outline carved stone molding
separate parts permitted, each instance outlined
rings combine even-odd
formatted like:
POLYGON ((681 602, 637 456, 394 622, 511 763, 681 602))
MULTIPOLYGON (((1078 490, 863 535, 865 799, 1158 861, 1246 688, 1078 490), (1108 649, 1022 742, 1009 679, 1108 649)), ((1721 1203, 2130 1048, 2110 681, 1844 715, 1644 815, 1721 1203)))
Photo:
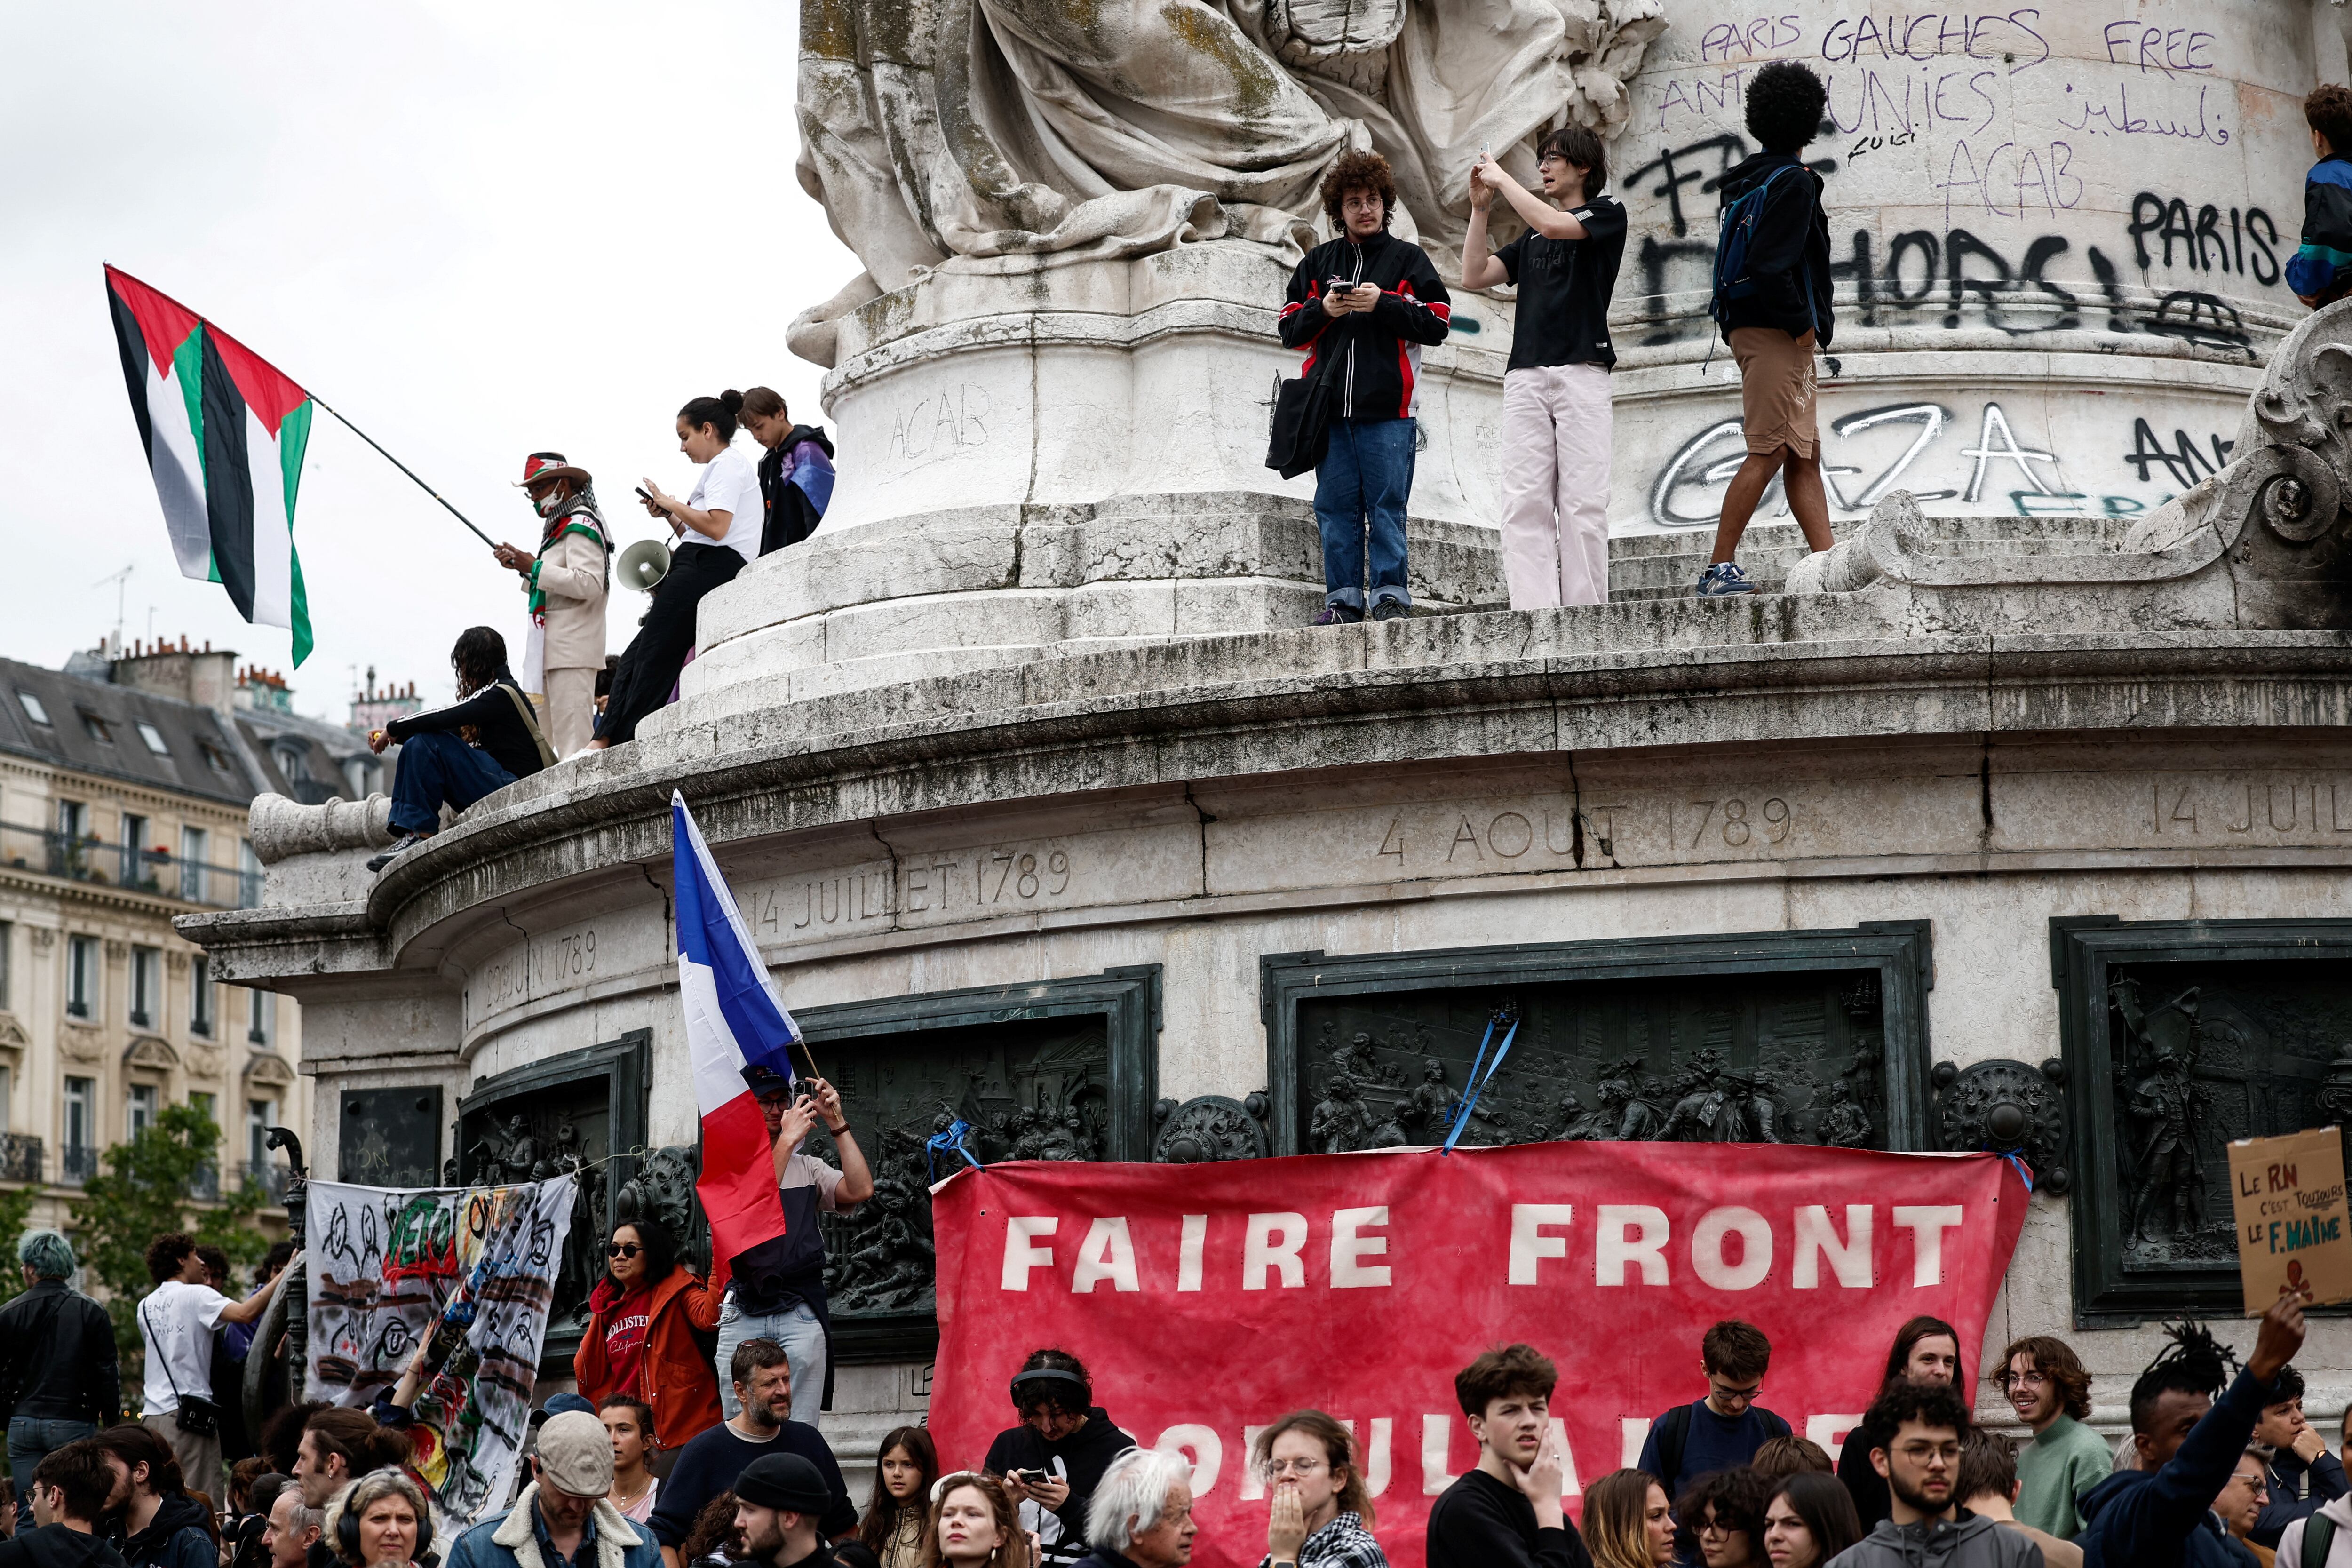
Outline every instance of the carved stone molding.
POLYGON ((175 976, 185 973, 188 968, 189 955, 184 952, 173 951, 166 953, 166 962, 169 972, 175 976))
POLYGON ((265 794, 253 800, 248 817, 248 835, 257 858, 266 867, 295 855, 382 847, 392 843, 388 797, 379 794, 359 802, 337 800, 310 806, 274 794, 265 794))
POLYGON ((104 1052, 104 1039, 97 1030, 84 1026, 68 1026, 59 1031, 58 1043, 61 1054, 69 1059, 86 1063, 94 1063, 102 1059, 104 1052))
POLYGON ((1171 1100, 1160 1102, 1167 1108, 1151 1157, 1156 1163, 1192 1163, 1261 1158, 1267 1154, 1267 1137, 1261 1120, 1266 1105, 1264 1095, 1254 1093, 1244 1101, 1219 1095, 1200 1095, 1178 1106, 1171 1100))
POLYGON ((33 927, 29 932, 33 950, 37 953, 46 954, 53 950, 58 933, 54 930, 44 927, 33 927))
POLYGON ((249 1055, 243 1075, 247 1086, 280 1089, 290 1089, 297 1080, 297 1076, 289 1065, 272 1052, 257 1050, 249 1055))
POLYGON ((140 1036, 133 1038, 124 1051, 122 1060, 125 1068, 144 1068, 168 1072, 182 1067, 181 1057, 167 1041, 154 1036, 140 1036))
POLYGON ((191 1075, 207 1080, 220 1079, 226 1075, 227 1053, 223 1046, 203 1042, 192 1042, 185 1058, 191 1075))
POLYGON ((11 1014, 0 1013, 0 1049, 18 1050, 30 1047, 29 1035, 11 1014))
POLYGON ((2062 1196, 2072 1186, 2073 1175, 2066 1161, 2066 1127, 2063 1099, 2064 1063, 2052 1057, 2036 1068, 2020 1061, 2002 1059, 1976 1063, 1962 1070, 1950 1062, 1937 1063, 1931 1075, 1937 1092, 1938 1128, 1943 1148, 1955 1151, 1986 1150, 2021 1155, 2034 1173, 2036 1190, 2062 1196))
POLYGON ((121 963, 128 958, 130 943, 120 939, 105 939, 104 949, 105 957, 111 963, 121 963))

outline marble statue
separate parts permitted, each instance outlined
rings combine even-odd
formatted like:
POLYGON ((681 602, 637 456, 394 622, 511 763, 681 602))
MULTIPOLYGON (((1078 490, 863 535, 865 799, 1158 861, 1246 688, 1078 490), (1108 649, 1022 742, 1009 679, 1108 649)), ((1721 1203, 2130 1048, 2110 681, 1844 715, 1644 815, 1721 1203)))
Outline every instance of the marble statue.
POLYGON ((1085 0, 804 0, 797 105, 803 145, 796 174, 866 271, 794 325, 794 351, 830 363, 830 321, 935 268, 1016 255, 1097 258, 1133 256, 1195 241, 1241 240, 1289 251, 1313 243, 1318 184, 1334 158, 1351 146, 1379 150, 1395 168, 1406 234, 1419 232, 1434 256, 1458 255, 1467 212, 1467 172, 1484 147, 1531 175, 1533 140, 1567 118, 1613 132, 1629 114, 1625 84, 1664 25, 1661 0, 1167 0, 1146 5, 1085 0))

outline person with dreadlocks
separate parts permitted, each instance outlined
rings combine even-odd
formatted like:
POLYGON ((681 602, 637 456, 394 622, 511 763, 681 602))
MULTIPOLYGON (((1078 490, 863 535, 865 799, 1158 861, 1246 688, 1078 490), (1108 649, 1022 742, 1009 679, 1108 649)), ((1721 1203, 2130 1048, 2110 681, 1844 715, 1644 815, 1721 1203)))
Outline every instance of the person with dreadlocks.
POLYGON ((530 623, 521 673, 522 687, 542 696, 545 733, 557 758, 567 757, 583 748, 592 737, 596 716, 594 685, 604 666, 612 544, 595 500, 591 475, 555 452, 537 452, 527 457, 523 487, 542 521, 542 535, 535 554, 501 542, 494 548, 499 563, 520 574, 529 598, 530 623))
POLYGON ((2113 1475, 2084 1494, 2077 1504, 2087 1523, 2078 1538, 2087 1568, 2242 1568, 2250 1554, 2229 1535, 2214 1510, 2265 1406, 2276 1402, 2278 1379, 2302 1344, 2306 1331, 2300 1299, 2284 1294, 2261 1320, 2253 1352, 2232 1379, 2228 1371, 2231 1357, 2204 1327, 2182 1322, 2167 1328, 2173 1341, 2137 1380, 2130 1397, 2132 1439, 2140 1468, 2113 1475))

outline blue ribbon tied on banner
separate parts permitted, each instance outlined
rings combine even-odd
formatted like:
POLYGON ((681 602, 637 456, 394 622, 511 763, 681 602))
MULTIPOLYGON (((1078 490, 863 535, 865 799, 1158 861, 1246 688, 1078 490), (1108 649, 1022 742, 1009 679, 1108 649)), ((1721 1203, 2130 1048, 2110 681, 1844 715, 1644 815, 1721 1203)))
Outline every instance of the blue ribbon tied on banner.
POLYGON ((1468 1090, 1440 1152, 1442 1156, 1450 1155, 1467 1125, 1483 1089, 1502 1066, 1515 1038, 1519 1020, 1514 1016, 1491 1064, 1486 1063, 1486 1054, 1496 1020, 1490 1017, 1470 1071, 1468 1090), (1486 1068, 1483 1078, 1480 1073, 1482 1064, 1486 1068))
POLYGON ((950 1153, 960 1155, 973 1169, 982 1171, 985 1167, 970 1151, 964 1142, 973 1129, 968 1121, 958 1117, 945 1131, 930 1136, 926 1144, 930 1179, 935 1184, 938 1180, 937 1166, 940 1157, 950 1153))

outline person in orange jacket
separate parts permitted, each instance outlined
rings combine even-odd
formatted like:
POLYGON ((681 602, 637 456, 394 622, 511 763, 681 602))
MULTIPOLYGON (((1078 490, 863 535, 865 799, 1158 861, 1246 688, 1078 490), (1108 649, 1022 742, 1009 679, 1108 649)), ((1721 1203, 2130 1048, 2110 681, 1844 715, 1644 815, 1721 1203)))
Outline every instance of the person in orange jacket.
POLYGON ((643 1399, 654 1411, 654 1439, 660 1448, 677 1448, 723 1419, 713 1362, 697 1345, 694 1331, 711 1332, 719 1321, 724 1289, 713 1289, 679 1262, 677 1242, 659 1222, 643 1218, 617 1224, 607 1248, 608 1274, 590 1295, 591 1319, 574 1357, 574 1373, 581 1394, 593 1403, 618 1393, 643 1399))

